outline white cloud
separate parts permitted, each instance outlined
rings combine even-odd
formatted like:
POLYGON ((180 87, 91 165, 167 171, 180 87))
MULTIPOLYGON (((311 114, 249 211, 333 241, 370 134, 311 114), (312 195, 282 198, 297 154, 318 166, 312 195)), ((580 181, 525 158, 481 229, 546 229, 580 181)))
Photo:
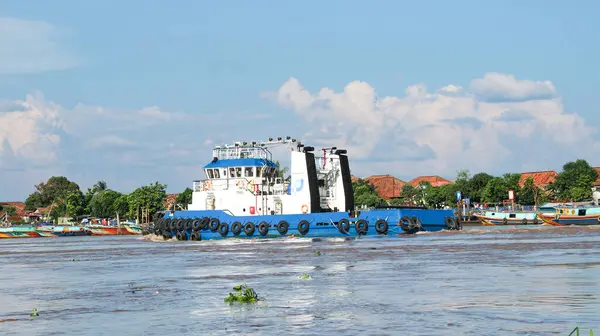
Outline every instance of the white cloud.
MULTIPOLYGON (((481 171, 500 173, 534 165, 546 170, 549 166, 559 169, 561 164, 584 152, 573 153, 572 148, 599 148, 593 137, 595 130, 589 127, 579 115, 567 113, 551 82, 517 80, 511 75, 492 73, 471 82, 471 92, 465 92, 460 86, 448 85, 433 93, 421 84, 408 87, 403 97, 377 97, 374 88, 365 82, 355 81, 348 83, 340 93, 324 87, 315 93, 308 92, 297 79, 291 78, 282 85, 277 92, 263 93, 262 96, 271 98, 280 106, 293 110, 305 120, 306 137, 317 145, 347 147, 353 163, 353 172, 360 175, 391 173, 407 178, 425 174, 440 174, 452 179, 458 169, 467 168, 474 172, 481 171)), ((588 152, 590 163, 595 164, 593 154, 588 152)))
POLYGON ((473 93, 477 95, 479 99, 491 101, 521 101, 537 99, 551 99, 557 96, 556 89, 552 82, 548 81, 517 80, 513 75, 509 75, 498 73, 486 73, 483 78, 475 79, 471 82, 471 89, 473 93))
POLYGON ((14 18, 0 17, 0 75, 5 74, 19 74, 34 73, 46 71, 69 69, 79 64, 79 59, 72 54, 65 50, 61 43, 65 33, 47 22, 24 20, 14 18))

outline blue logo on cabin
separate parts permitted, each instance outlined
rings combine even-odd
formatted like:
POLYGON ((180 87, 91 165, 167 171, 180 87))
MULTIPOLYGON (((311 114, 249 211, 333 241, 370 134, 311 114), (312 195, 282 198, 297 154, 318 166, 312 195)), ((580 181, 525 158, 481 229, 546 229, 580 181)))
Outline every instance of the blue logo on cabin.
POLYGON ((302 189, 303 191, 304 179, 301 178, 299 179, 294 180, 293 188, 293 192, 300 192, 302 189))

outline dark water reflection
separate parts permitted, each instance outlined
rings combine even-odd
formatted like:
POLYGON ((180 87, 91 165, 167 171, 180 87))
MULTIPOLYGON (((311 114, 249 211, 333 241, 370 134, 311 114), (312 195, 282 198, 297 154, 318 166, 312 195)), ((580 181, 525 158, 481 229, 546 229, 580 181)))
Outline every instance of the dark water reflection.
POLYGON ((431 233, 401 238, 314 241, 303 239, 203 242, 154 242, 135 237, 97 237, 0 240, 0 325, 0 335, 223 335, 233 333, 252 335, 295 334, 348 335, 567 335, 576 326, 600 330, 600 228, 505 227, 489 229, 469 228, 464 232, 431 233), (228 305, 222 301, 233 286, 246 282, 267 300, 251 306, 228 305), (41 315, 33 320, 28 315, 35 306, 41 315), (301 273, 308 273, 312 279, 299 279, 301 273))

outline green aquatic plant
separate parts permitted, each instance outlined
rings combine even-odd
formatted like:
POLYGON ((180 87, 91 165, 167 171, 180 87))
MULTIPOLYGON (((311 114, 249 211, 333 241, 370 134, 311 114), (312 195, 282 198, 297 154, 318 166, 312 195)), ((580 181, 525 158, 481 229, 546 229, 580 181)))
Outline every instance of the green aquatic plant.
POLYGON ((316 255, 319 256, 321 256, 321 252, 319 251, 317 251, 316 255))
POLYGON ((263 300, 263 298, 259 298, 256 292, 250 286, 249 288, 246 284, 242 285, 238 285, 233 287, 234 293, 230 292, 228 296, 223 301, 232 304, 236 302, 245 303, 255 303, 259 301, 263 300))
MULTIPOLYGON (((571 333, 570 332, 569 336, 578 336, 580 335, 579 331, 579 327, 575 327, 571 333)), ((590 328, 590 331, 589 336, 594 336, 593 332, 590 328)))
POLYGON ((298 278, 303 279, 311 279, 311 276, 309 274, 305 273, 304 273, 298 278))
POLYGON ((33 308, 32 311, 32 313, 28 315, 32 316, 30 317, 35 317, 39 316, 39 315, 36 308, 33 308))

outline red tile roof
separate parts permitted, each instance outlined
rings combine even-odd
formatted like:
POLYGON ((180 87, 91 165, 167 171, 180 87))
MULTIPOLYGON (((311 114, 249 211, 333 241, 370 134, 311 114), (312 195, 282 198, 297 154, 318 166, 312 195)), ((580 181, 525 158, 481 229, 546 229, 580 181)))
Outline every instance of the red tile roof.
POLYGON ((527 178, 532 177, 533 179, 534 185, 538 186, 545 186, 554 181, 558 173, 555 171, 551 170, 549 171, 529 172, 521 173, 521 178, 519 183, 522 188, 527 178))
POLYGON ((353 175, 351 175, 351 181, 354 182, 359 180, 360 178, 357 177, 353 175))
POLYGON ((24 216, 28 213, 25 210, 25 204, 22 202, 0 202, 0 205, 5 206, 12 206, 16 208, 18 216, 24 216))
POLYGON ((364 179, 367 182, 373 185, 376 189, 378 193, 379 197, 383 198, 387 200, 394 198, 400 197, 402 187, 406 182, 399 179, 393 176, 388 174, 389 175, 376 175, 370 176, 364 179))
POLYGON ((429 182, 433 187, 437 187, 449 184, 453 183, 452 182, 439 176, 435 175, 436 176, 420 176, 410 181, 409 183, 415 187, 419 185, 422 182, 429 182))
POLYGON ((593 167, 598 173, 599 174, 598 179, 594 182, 594 186, 599 186, 600 184, 600 167, 593 167))

